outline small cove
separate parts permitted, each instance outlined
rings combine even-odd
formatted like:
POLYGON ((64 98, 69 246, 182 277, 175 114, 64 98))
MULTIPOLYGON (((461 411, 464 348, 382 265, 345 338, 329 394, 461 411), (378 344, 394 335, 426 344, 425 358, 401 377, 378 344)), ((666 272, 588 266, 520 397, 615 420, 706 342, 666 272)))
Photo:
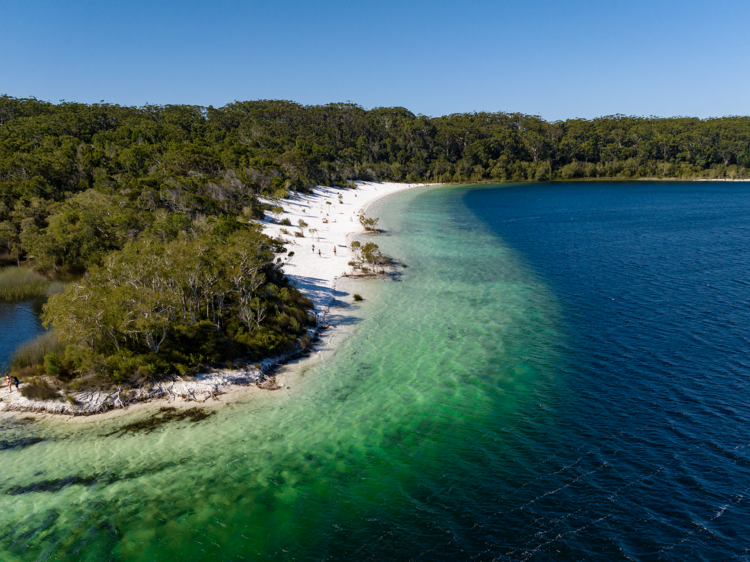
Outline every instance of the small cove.
POLYGON ((14 302, 0 301, 0 366, 6 367, 9 363, 13 353, 20 345, 45 331, 39 318, 45 299, 33 299, 28 301, 14 302))

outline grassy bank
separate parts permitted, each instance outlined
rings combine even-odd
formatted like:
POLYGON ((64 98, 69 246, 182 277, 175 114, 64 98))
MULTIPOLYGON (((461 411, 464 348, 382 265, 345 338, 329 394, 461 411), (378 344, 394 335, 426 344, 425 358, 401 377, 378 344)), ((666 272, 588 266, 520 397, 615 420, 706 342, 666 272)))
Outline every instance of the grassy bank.
POLYGON ((49 296, 63 291, 63 284, 59 282, 51 282, 44 276, 26 267, 7 267, 0 269, 0 300, 7 301, 15 301, 33 298, 49 296))

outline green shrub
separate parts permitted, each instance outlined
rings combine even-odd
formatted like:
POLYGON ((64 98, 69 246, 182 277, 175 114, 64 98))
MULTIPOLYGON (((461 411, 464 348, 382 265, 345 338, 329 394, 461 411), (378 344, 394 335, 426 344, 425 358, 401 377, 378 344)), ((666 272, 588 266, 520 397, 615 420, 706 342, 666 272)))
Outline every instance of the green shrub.
POLYGON ((140 379, 139 372, 140 367, 145 367, 149 361, 150 356, 134 356, 130 351, 123 351, 119 353, 111 355, 103 359, 105 370, 113 381, 119 384, 136 382, 140 379))
POLYGON ((299 238, 304 237, 304 236, 301 232, 297 231, 296 231, 294 235, 299 238))
POLYGON ((279 224, 280 224, 284 226, 291 226, 292 224, 290 219, 289 218, 285 218, 281 220, 279 224))
POLYGON ((376 227, 380 219, 376 218, 366 218, 362 213, 359 217, 359 221, 362 225, 367 231, 374 231, 378 229, 376 227))
POLYGON ((40 381, 36 381, 31 383, 25 384, 20 388, 21 395, 31 400, 54 400, 62 398, 57 391, 45 383, 40 381))
POLYGON ((288 253, 288 257, 292 258, 290 257, 294 256, 295 252, 293 251, 292 251, 288 253))
POLYGON ((254 201, 251 206, 243 207, 242 212, 243 217, 250 219, 254 219, 263 220, 265 217, 264 208, 256 201, 254 201))
POLYGON ((50 352, 44 356, 44 366, 46 374, 50 376, 56 377, 61 373, 62 369, 62 365, 60 360, 56 353, 50 352))
POLYGON ((353 295, 354 301, 358 302, 363 300, 363 297, 359 294, 355 294, 353 295))

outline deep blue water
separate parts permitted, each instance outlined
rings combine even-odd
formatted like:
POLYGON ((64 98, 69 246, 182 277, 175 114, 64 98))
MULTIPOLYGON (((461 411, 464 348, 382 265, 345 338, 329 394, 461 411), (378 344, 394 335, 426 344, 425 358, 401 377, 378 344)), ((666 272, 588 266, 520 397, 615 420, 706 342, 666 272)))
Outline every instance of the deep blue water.
POLYGON ((519 450, 529 448, 516 466, 525 476, 500 486, 498 513, 488 520, 496 538, 500 535, 505 546, 495 551, 507 557, 528 557, 534 550, 513 550, 538 541, 544 558, 556 560, 746 560, 750 553, 750 324, 750 185, 646 183, 632 184, 554 183, 468 190, 463 201, 490 228, 554 291, 561 307, 563 335, 559 342, 567 360, 541 406, 548 414, 520 429, 513 438, 519 450))

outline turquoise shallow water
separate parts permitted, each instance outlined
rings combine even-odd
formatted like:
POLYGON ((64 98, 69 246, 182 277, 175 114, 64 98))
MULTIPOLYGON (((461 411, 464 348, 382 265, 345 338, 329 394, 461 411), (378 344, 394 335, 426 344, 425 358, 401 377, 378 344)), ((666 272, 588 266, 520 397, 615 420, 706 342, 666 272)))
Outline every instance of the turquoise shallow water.
POLYGON ((285 377, 287 388, 219 408, 203 421, 177 420, 143 431, 126 425, 147 415, 84 424, 0 419, 0 560, 511 560, 744 559, 749 531, 745 496, 750 488, 747 421, 747 237, 741 235, 750 204, 747 190, 717 191, 669 186, 599 186, 568 184, 493 188, 439 188, 409 191, 377 202, 370 210, 388 231, 376 243, 407 265, 398 281, 369 280, 355 285, 366 301, 356 306, 342 293, 343 320, 352 331, 335 355, 285 377))

